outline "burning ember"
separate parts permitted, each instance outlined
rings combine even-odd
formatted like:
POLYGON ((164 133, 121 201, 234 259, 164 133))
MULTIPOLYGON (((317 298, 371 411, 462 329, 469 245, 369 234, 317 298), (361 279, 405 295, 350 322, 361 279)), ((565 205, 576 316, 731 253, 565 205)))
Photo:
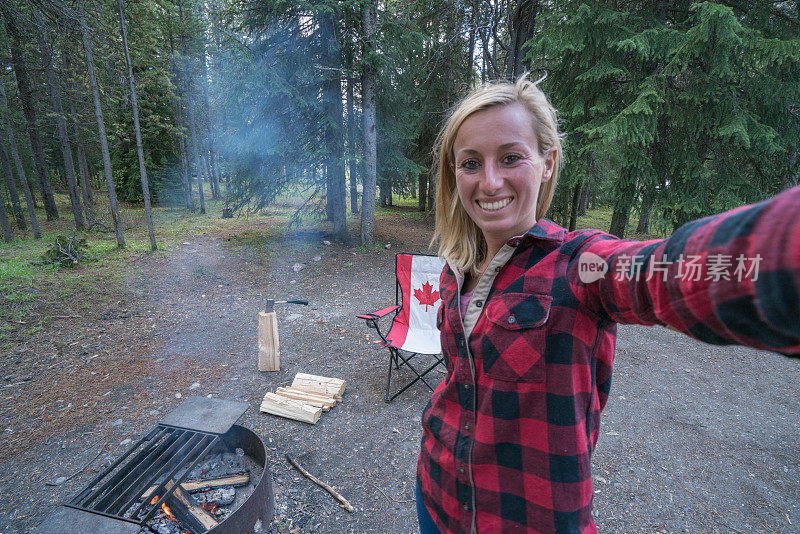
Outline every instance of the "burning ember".
POLYGON ((162 503, 161 507, 163 512, 170 518, 176 521, 178 521, 177 519, 172 513, 170 509, 166 504, 167 503, 162 503))

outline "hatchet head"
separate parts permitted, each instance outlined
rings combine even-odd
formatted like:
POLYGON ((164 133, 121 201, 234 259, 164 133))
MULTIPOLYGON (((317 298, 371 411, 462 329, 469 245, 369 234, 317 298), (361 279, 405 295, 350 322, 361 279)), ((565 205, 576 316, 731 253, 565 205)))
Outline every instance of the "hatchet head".
POLYGON ((298 304, 307 306, 309 304, 308 301, 302 300, 281 300, 277 301, 273 299, 267 299, 265 306, 265 313, 270 313, 274 312, 274 306, 277 302, 277 304, 288 304, 286 303, 294 304, 298 304))

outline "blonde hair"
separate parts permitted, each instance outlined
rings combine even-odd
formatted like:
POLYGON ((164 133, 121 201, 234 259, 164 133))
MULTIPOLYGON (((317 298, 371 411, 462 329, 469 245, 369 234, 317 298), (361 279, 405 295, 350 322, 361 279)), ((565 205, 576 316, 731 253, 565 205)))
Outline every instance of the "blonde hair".
POLYGON ((465 120, 475 112, 498 106, 521 104, 532 116, 533 128, 541 156, 554 148, 556 152, 556 162, 550 179, 541 185, 537 202, 536 213, 537 219, 545 215, 551 204, 563 158, 560 133, 558 131, 557 112, 538 85, 544 78, 531 82, 527 72, 514 82, 498 81, 479 87, 464 98, 453 108, 437 137, 433 152, 434 162, 432 171, 438 174, 435 204, 436 208, 436 221, 432 245, 438 240, 438 255, 448 260, 458 268, 475 276, 479 275, 478 265, 486 259, 487 246, 480 228, 471 219, 460 202, 455 179, 453 146, 459 129, 465 120))

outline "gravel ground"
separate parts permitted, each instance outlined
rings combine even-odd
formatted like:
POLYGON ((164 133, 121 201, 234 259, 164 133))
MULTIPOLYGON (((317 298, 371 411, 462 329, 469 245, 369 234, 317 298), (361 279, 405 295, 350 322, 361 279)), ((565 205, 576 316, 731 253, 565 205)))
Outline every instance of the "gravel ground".
MULTIPOLYGON (((119 288, 88 313, 77 313, 67 307, 59 313, 76 318, 57 321, 3 356, 6 367, 0 393, 0 427, 5 445, 0 452, 0 533, 29 532, 60 502, 72 496, 98 471, 191 394, 244 401, 252 406, 239 422, 257 432, 267 445, 277 507, 268 533, 416 533, 413 480, 420 435, 419 420, 430 393, 419 384, 390 404, 384 404, 387 354, 354 315, 393 303, 393 257, 396 251, 425 252, 431 224, 399 213, 378 226, 379 249, 324 244, 327 237, 318 231, 297 231, 268 247, 270 254, 239 245, 234 233, 191 236, 166 258, 144 257, 129 273, 127 287, 119 288), (346 379, 345 399, 312 426, 257 412, 263 393, 290 383, 297 371, 346 379), (265 297, 308 299, 310 306, 278 308, 282 363, 279 373, 257 372, 256 321, 265 297), (338 490, 357 509, 351 514, 288 465, 285 453, 338 490)), ((595 514, 601 533, 800 533, 800 420, 800 361, 761 351, 705 345, 666 329, 620 326, 613 387, 595 456, 595 514)), ((255 221, 249 231, 260 232, 255 221)))

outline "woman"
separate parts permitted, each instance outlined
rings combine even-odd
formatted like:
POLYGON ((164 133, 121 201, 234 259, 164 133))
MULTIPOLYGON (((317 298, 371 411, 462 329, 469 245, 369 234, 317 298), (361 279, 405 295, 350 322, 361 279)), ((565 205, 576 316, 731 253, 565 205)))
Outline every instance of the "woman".
POLYGON ((595 229, 568 232, 543 217, 552 199, 562 157, 555 110, 537 85, 523 77, 515 83, 497 83, 477 90, 457 105, 439 136, 436 240, 447 263, 440 282, 442 347, 449 369, 424 412, 422 448, 418 463, 417 498, 421 532, 560 532, 596 533, 592 515, 591 455, 598 438, 600 416, 609 395, 617 323, 662 324, 712 344, 736 343, 793 355, 800 354, 800 186, 767 201, 689 223, 668 239, 643 242, 624 241, 595 229))

